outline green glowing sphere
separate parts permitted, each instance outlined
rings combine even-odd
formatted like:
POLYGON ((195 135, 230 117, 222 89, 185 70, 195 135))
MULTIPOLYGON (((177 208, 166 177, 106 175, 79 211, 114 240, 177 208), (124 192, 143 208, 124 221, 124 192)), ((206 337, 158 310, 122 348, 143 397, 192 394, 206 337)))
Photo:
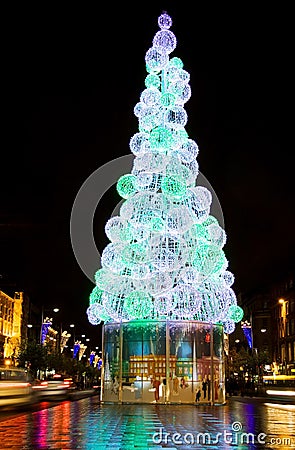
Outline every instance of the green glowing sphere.
POLYGON ((150 134, 149 141, 152 149, 167 149, 170 147, 172 140, 172 133, 169 129, 162 127, 156 127, 150 134))
POLYGON ((136 192, 136 178, 135 176, 131 174, 127 174, 120 177, 117 183, 117 190, 120 196, 125 199, 129 198, 132 195, 136 192))
POLYGON ((184 180, 176 175, 172 176, 169 176, 163 177, 162 184, 161 182, 161 187, 163 194, 173 197, 180 198, 186 193, 186 184, 184 180))
POLYGON ((181 69, 183 68, 183 64, 182 60, 178 57, 174 57, 170 59, 169 64, 170 67, 175 67, 181 69))
POLYGON ((214 245, 208 245, 205 243, 200 242, 196 249, 192 264, 198 271, 200 273, 204 275, 209 275, 213 273, 217 272, 225 265, 226 261, 224 253, 221 249, 214 245))
POLYGON ((166 107, 169 107, 174 105, 176 100, 176 96, 174 94, 167 92, 168 93, 164 93, 161 97, 161 104, 166 107))
POLYGON ((228 317, 236 323, 240 322, 242 320, 244 313, 242 308, 238 306, 234 305, 231 305, 228 310, 228 317))
POLYGON ((103 292, 103 290, 96 286, 95 286, 91 293, 89 298, 90 300, 90 305, 95 303, 99 303, 101 299, 103 292))
POLYGON ((129 317, 139 319, 144 319, 150 317, 152 313, 153 307, 152 297, 148 293, 139 291, 134 291, 125 298, 124 307, 125 312, 127 313, 129 317))
POLYGON ((132 267, 134 264, 141 263, 145 262, 147 255, 146 250, 147 252, 147 247, 145 243, 141 244, 142 243, 135 243, 131 244, 127 244, 124 248, 122 252, 122 259, 124 262, 128 267, 132 267))
POLYGON ((145 80, 145 86, 148 88, 158 88, 160 85, 161 81, 159 76, 155 74, 148 74, 145 80))

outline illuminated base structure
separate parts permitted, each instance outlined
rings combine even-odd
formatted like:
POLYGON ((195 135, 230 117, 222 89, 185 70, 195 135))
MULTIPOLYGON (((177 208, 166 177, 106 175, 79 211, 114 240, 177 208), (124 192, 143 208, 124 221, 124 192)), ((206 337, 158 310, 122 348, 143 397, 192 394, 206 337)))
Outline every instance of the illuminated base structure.
POLYGON ((103 328, 103 352, 104 362, 103 366, 101 400, 105 402, 120 403, 181 403, 191 404, 197 401, 196 395, 199 390, 199 403, 220 404, 225 404, 224 351, 223 326, 196 321, 150 320, 135 321, 105 324, 103 328))

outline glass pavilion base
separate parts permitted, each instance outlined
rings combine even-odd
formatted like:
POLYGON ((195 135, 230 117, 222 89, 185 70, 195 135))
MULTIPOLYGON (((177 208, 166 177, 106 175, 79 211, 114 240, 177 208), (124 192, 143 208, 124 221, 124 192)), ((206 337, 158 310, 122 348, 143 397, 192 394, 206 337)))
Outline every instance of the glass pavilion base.
POLYGON ((189 404, 196 403, 225 404, 224 353, 224 337, 222 325, 193 321, 151 320, 134 321, 105 324, 103 328, 103 355, 104 361, 102 375, 102 383, 101 400, 105 402, 130 403, 180 403, 189 404), (198 390, 200 397, 197 401, 198 390))

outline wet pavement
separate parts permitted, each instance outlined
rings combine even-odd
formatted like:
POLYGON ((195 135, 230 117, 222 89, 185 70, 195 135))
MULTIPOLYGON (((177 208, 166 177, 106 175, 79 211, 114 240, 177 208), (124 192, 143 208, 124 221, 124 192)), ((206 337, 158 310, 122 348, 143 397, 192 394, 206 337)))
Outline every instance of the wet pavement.
POLYGON ((75 401, 65 401, 51 407, 37 411, 23 412, 13 417, 0 420, 0 449, 81 449, 85 450, 108 449, 167 449, 227 449, 231 448, 246 449, 256 448, 285 449, 295 448, 295 410, 282 405, 266 404, 261 399, 241 398, 232 398, 223 406, 184 405, 136 404, 117 405, 100 403, 97 395, 75 401))

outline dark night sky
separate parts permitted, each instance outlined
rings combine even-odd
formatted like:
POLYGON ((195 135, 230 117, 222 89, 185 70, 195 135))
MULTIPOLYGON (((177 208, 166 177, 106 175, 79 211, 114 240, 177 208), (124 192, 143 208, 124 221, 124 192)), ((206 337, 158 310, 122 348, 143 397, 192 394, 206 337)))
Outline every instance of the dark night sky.
MULTIPOLYGON (((35 304, 59 304, 64 312, 64 321, 76 321, 95 334, 98 328, 89 325, 86 316, 89 294, 94 286, 81 271, 72 252, 69 231, 71 209, 78 190, 89 175, 107 161, 130 153, 129 140, 138 130, 138 122, 132 111, 144 87, 145 69, 144 57, 158 28, 156 20, 164 9, 171 15, 178 44, 172 55, 180 57, 191 76, 192 98, 184 105, 188 115, 187 132, 198 144, 200 151, 198 159, 200 169, 214 188, 223 210, 227 243, 224 249, 236 281, 233 287, 238 294, 282 277, 291 268, 291 256, 294 252, 294 150, 291 117, 293 109, 291 95, 293 88, 291 29, 288 22, 292 12, 281 8, 263 10, 241 9, 232 10, 223 5, 218 9, 196 5, 193 13, 185 7, 186 2, 157 3, 157 7, 147 5, 136 9, 127 5, 95 11, 81 6, 65 10, 45 9, 17 11, 9 15, 4 68, 5 82, 1 85, 5 95, 1 159, 1 197, 0 232, 2 281, 8 278, 16 282, 18 289, 24 289, 35 304)), ((95 217, 95 236, 100 252, 108 242, 104 234, 104 225, 120 198, 112 188, 101 203, 95 217)))

